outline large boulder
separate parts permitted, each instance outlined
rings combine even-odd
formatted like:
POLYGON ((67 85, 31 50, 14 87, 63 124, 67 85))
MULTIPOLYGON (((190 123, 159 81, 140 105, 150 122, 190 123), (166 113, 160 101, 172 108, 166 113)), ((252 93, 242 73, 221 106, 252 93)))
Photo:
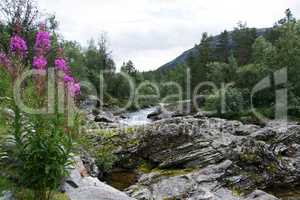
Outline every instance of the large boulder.
POLYGON ((148 114, 147 118, 152 120, 154 121, 163 120, 161 119, 171 118, 173 116, 173 112, 168 111, 164 110, 161 107, 157 107, 156 110, 149 114, 148 114))
POLYGON ((9 191, 3 191, 0 197, 0 200, 15 200, 14 196, 13 198, 13 193, 9 191))
POLYGON ((228 121, 220 119, 209 118, 178 117, 180 118, 165 119, 154 123, 143 130, 138 136, 139 145, 137 147, 137 152, 138 156, 145 158, 151 162, 158 164, 159 168, 190 167, 204 167, 210 164, 217 163, 225 159, 228 153, 232 150, 232 146, 245 136, 236 136, 250 134, 246 131, 247 127, 241 123, 236 121, 228 121))
POLYGON ((112 123, 116 121, 116 120, 113 115, 112 113, 106 112, 101 112, 97 115, 96 115, 94 120, 96 121, 94 122, 99 122, 112 123))
POLYGON ((154 121, 176 117, 180 117, 189 115, 192 111, 192 103, 189 101, 181 101, 183 102, 179 102, 168 104, 161 104, 157 107, 155 111, 151 113, 147 116, 148 118, 154 121))
POLYGON ((75 158, 76 164, 74 168, 70 172, 70 176, 66 180, 64 186, 64 190, 69 198, 71 200, 100 200, 98 199, 105 200, 134 200, 129 197, 124 193, 116 189, 101 182, 96 178, 91 177, 87 172, 80 158, 75 158))

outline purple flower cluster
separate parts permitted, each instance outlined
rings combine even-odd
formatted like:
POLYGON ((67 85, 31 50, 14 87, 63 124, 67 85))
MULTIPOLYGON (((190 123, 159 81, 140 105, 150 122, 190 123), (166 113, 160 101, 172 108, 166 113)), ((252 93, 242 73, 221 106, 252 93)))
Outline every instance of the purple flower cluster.
POLYGON ((47 61, 44 55, 49 51, 51 46, 50 43, 50 35, 49 33, 45 31, 45 26, 44 24, 40 24, 40 28, 36 35, 35 44, 35 53, 36 55, 33 60, 33 68, 37 70, 46 70, 47 65, 47 61))
POLYGON ((33 68, 37 70, 45 70, 47 65, 47 60, 42 56, 35 56, 33 60, 33 68))
POLYGON ((74 82, 74 78, 68 75, 64 75, 64 81, 65 83, 74 82))
POLYGON ((41 30, 36 34, 35 49, 41 49, 47 52, 48 51, 49 51, 51 47, 50 40, 50 34, 48 32, 41 30))
POLYGON ((76 95, 80 94, 80 84, 76 82, 74 78, 70 75, 70 68, 67 64, 66 60, 63 57, 63 50, 64 49, 60 48, 58 50, 58 56, 55 60, 55 67, 57 71, 60 71, 64 73, 63 81, 64 81, 67 90, 69 95, 73 97, 78 96, 76 95))
POLYGON ((69 94, 73 97, 74 97, 80 94, 80 84, 78 83, 73 82, 69 82, 67 85, 69 94))
MULTIPOLYGON (((21 59, 25 57, 28 50, 27 45, 24 39, 16 34, 10 38, 10 54, 8 55, 0 51, 0 67, 6 68, 4 69, 11 74, 13 78, 17 78, 18 74, 18 65, 15 66, 13 62, 11 62, 12 56, 17 56, 17 58, 21 59)), ((32 67, 37 70, 46 70, 48 63, 46 57, 47 52, 50 51, 51 47, 50 34, 45 31, 45 25, 41 23, 40 28, 41 29, 37 32, 36 36, 34 48, 35 52, 34 53, 34 57, 32 63, 32 67)), ((67 63, 63 55, 63 49, 59 47, 57 57, 54 63, 56 70, 63 72, 64 76, 62 81, 65 83, 65 88, 70 96, 74 97, 80 94, 80 85, 70 74, 70 68, 67 63)), ((35 80, 38 82, 37 89, 39 89, 41 95, 43 88, 41 85, 45 79, 39 79, 38 75, 35 80)))
POLYGON ((66 63, 65 59, 63 58, 58 58, 56 59, 55 60, 55 66, 56 70, 62 71, 67 74, 68 74, 70 70, 66 63))
POLYGON ((68 91, 71 96, 73 97, 79 94, 80 94, 80 84, 75 82, 74 78, 68 75, 64 75, 64 81, 67 86, 68 91))
POLYGON ((27 53, 28 48, 27 47, 26 43, 24 39, 17 35, 16 35, 12 37, 11 36, 10 43, 10 48, 11 52, 19 56, 24 57, 27 53))

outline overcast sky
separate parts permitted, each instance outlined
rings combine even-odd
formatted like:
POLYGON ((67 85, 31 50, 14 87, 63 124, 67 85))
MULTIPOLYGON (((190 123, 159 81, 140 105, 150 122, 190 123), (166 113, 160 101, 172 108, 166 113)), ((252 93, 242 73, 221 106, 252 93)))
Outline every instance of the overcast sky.
POLYGON ((41 8, 48 13, 55 13, 60 24, 59 31, 65 39, 79 41, 83 46, 87 46, 87 41, 91 38, 97 38, 102 31, 107 32, 110 43, 110 48, 113 53, 113 57, 119 67, 123 61, 132 60, 140 71, 155 69, 176 57, 184 51, 194 46, 194 44, 199 43, 202 33, 207 32, 213 35, 218 33, 225 29, 230 30, 234 28, 238 21, 244 21, 251 27, 269 27, 273 25, 275 21, 282 17, 283 13, 286 8, 291 8, 296 17, 300 16, 300 0, 38 0, 41 8))

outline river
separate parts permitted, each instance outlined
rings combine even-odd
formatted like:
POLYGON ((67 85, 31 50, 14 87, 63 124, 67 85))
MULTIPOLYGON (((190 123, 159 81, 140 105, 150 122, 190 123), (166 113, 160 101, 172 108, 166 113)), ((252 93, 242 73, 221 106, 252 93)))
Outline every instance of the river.
POLYGON ((150 107, 152 108, 142 109, 138 111, 126 114, 126 118, 120 120, 120 122, 122 125, 131 126, 140 126, 144 125, 149 124, 153 121, 147 118, 148 115, 156 110, 156 107, 150 107))

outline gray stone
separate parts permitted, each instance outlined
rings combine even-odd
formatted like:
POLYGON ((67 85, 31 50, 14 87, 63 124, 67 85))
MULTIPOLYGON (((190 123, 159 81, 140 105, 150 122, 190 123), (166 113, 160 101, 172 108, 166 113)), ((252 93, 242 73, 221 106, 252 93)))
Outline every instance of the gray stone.
POLYGON ((71 200, 127 200, 134 200, 129 197, 124 193, 120 191, 116 190, 116 189, 101 182, 96 178, 90 177, 87 172, 80 158, 75 158, 76 164, 73 170, 70 171, 70 176, 66 181, 64 185, 64 190, 69 198, 71 200))
POLYGON ((231 161, 227 160, 218 165, 212 165, 205 168, 201 170, 197 170, 194 172, 183 175, 179 175, 171 177, 166 176, 162 174, 157 173, 153 173, 146 175, 142 176, 137 185, 130 187, 127 191, 128 194, 137 199, 163 200, 166 199, 177 199, 200 200, 239 200, 239 197, 235 197, 231 191, 225 188, 221 187, 217 180, 219 178, 225 173, 225 171, 232 163, 231 161))
POLYGON ((12 192, 8 191, 3 191, 1 197, 0 195, 0 200, 15 200, 15 198, 13 196, 12 192))
POLYGON ((279 200, 279 199, 271 195, 266 193, 266 192, 259 190, 255 190, 254 192, 247 196, 246 200, 279 200))
POLYGON ((88 174, 92 177, 101 177, 102 175, 97 166, 95 162, 95 159, 91 157, 91 156, 88 152, 84 151, 81 154, 81 159, 85 168, 86 168, 88 174))
POLYGON ((112 118, 107 117, 109 116, 99 114, 99 115, 96 116, 94 120, 96 121, 94 122, 98 122, 113 123, 114 121, 114 119, 112 118))

